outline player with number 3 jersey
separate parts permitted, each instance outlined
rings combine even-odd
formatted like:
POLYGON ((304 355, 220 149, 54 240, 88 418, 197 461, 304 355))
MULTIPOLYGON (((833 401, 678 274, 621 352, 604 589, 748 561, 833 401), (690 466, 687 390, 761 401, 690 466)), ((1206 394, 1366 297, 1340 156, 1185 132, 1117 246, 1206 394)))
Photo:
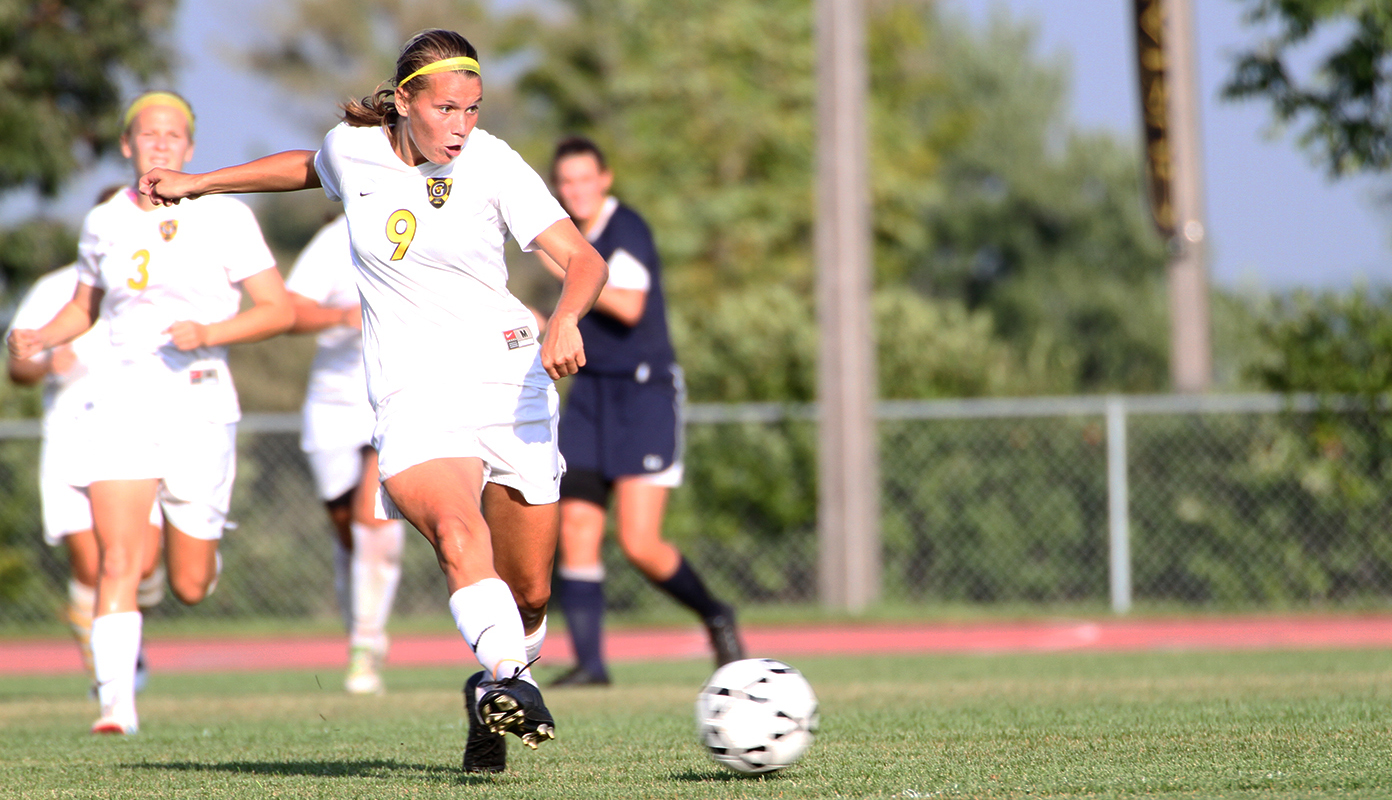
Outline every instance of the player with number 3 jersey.
MULTIPOLYGON (((211 198, 177 209, 163 208, 129 188, 91 211, 79 239, 78 284, 71 300, 41 329, 14 329, 8 338, 12 358, 22 358, 69 341, 90 328, 99 316, 106 320, 111 351, 91 377, 92 389, 81 422, 88 456, 67 480, 87 489, 99 552, 95 615, 90 637, 101 712, 92 732, 130 734, 139 728, 134 699, 135 670, 143 625, 136 598, 151 504, 158 500, 165 519, 165 553, 171 588, 184 604, 198 603, 211 591, 219 572, 218 544, 226 521, 235 469, 235 431, 240 412, 226 361, 228 344, 260 340, 287 330, 294 318, 289 298, 250 209, 232 198, 211 198), (252 306, 239 312, 243 290, 252 306)), ((192 156, 194 119, 187 102, 170 92, 151 92, 138 97, 126 111, 121 147, 139 175, 158 167, 180 167, 192 156)))
POLYGON ((536 174, 506 143, 475 127, 484 90, 476 50, 457 32, 435 29, 414 35, 401 50, 393 78, 373 96, 344 105, 344 122, 328 133, 319 152, 291 151, 197 176, 157 169, 142 177, 141 190, 160 203, 224 192, 281 191, 319 187, 345 205, 362 304, 363 349, 369 395, 376 413, 374 444, 379 454, 381 512, 409 520, 434 546, 451 594, 448 604, 457 626, 484 668, 465 683, 465 705, 470 721, 463 768, 470 772, 496 772, 505 769, 504 733, 512 732, 531 748, 555 735, 555 725, 529 668, 543 642, 558 524, 558 484, 564 468, 556 443, 558 400, 552 381, 574 374, 586 361, 578 320, 588 311, 607 278, 607 267, 536 174), (512 236, 526 251, 540 248, 566 273, 559 299, 540 344, 532 313, 507 291, 503 245, 512 236))

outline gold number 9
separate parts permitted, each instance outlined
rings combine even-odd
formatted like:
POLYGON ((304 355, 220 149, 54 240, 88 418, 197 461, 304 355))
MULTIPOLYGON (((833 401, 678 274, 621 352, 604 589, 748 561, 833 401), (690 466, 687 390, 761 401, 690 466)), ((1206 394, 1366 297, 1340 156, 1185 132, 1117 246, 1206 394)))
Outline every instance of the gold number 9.
POLYGON ((405 255, 414 238, 416 232, 417 222, 415 217, 409 210, 401 209, 393 213, 388 220, 386 228, 386 235, 389 241, 397 245, 389 260, 395 261, 402 259, 405 255))
POLYGON ((149 251, 143 249, 138 251, 132 256, 132 260, 139 262, 137 269, 139 279, 128 279, 127 282, 128 287, 133 290, 142 290, 147 287, 149 279, 148 265, 151 258, 149 251))

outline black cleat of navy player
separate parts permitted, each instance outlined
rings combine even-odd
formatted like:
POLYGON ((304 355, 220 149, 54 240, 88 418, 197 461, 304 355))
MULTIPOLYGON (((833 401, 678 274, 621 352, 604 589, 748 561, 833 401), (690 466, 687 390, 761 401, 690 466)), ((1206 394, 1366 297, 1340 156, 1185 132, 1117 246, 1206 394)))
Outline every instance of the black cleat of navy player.
POLYGON ((720 614, 704 619, 712 646, 717 667, 746 658, 745 651, 736 623, 734 609, 726 604, 720 614))

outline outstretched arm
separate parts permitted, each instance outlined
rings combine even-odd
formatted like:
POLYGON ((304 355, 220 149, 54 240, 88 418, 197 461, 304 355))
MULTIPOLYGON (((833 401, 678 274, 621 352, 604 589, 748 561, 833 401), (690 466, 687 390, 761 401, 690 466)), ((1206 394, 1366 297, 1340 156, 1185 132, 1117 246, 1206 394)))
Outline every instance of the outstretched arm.
POLYGON ((162 168, 152 169, 140 178, 139 191, 158 205, 173 205, 184 199, 210 194, 276 192, 292 191, 321 187, 321 181, 314 167, 315 151, 295 150, 282 152, 246 163, 199 174, 189 174, 162 168))
POLYGON ((609 271, 606 264, 569 218, 557 221, 536 237, 535 243, 564 273, 561 294, 547 326, 547 332, 542 347, 542 363, 553 380, 575 374, 586 362, 578 322, 593 305, 607 281, 609 271))

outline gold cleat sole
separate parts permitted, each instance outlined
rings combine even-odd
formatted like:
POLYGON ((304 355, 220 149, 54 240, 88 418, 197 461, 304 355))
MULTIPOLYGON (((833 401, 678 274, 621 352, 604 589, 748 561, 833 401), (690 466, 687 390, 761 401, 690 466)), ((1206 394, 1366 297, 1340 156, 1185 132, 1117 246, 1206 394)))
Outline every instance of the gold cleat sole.
POLYGON ((534 731, 522 732, 521 728, 525 725, 525 713, 513 698, 503 695, 488 703, 488 709, 481 714, 485 726, 494 734, 516 733, 527 748, 536 750, 543 741, 555 739, 555 730, 551 724, 541 723, 534 731))

